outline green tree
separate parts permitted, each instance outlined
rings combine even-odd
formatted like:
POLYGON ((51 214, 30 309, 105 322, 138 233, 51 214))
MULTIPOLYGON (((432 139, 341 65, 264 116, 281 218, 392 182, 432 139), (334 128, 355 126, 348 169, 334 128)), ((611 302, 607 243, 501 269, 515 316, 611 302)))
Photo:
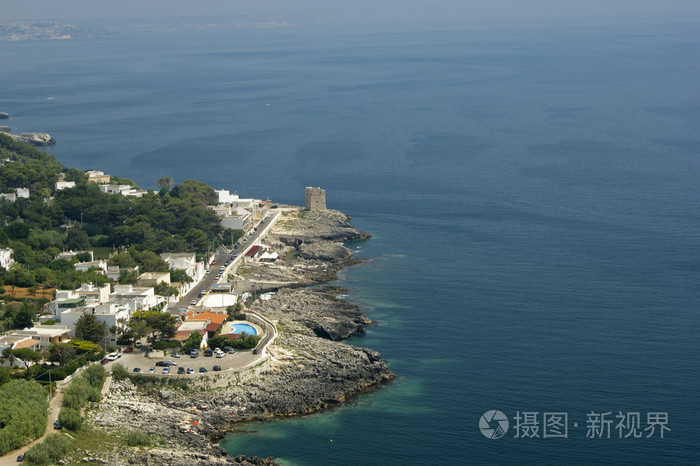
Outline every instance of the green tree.
POLYGON ((139 310, 134 313, 132 317, 132 330, 135 334, 138 328, 133 325, 134 324, 140 325, 147 324, 141 329, 148 328, 151 335, 151 341, 155 340, 157 335, 168 338, 175 334, 176 317, 168 313, 155 310, 139 310))
POLYGON ((13 317, 13 328, 19 329, 30 328, 33 326, 33 320, 35 316, 35 312, 29 304, 25 302, 19 310, 13 317))
POLYGON ((32 350, 28 348, 21 348, 17 349, 10 350, 15 358, 22 360, 24 364, 26 369, 28 369, 31 363, 38 363, 42 358, 42 353, 32 350))
POLYGON ((75 334, 76 338, 96 343, 102 342, 106 336, 107 332, 106 323, 98 321, 94 315, 88 313, 81 316, 76 323, 75 328, 75 334))
POLYGON ((45 351, 44 349, 45 355, 44 353, 45 358, 52 362, 58 362, 62 366, 75 357, 76 351, 75 347, 69 343, 52 343, 45 351))
POLYGON ((170 270, 170 276, 171 282, 184 283, 189 283, 193 281, 193 279, 183 270, 176 270, 172 269, 174 270, 170 270))
POLYGON ((66 247, 74 251, 83 251, 91 249, 90 241, 88 236, 82 229, 78 228, 71 228, 68 233, 65 241, 66 247))
POLYGON ((124 268, 128 268, 136 266, 136 261, 133 257, 129 252, 119 252, 121 253, 116 253, 111 256, 108 261, 108 265, 113 266, 118 266, 124 268))
POLYGON ((201 343, 203 339, 202 335, 195 331, 192 331, 187 339, 183 343, 182 348, 183 352, 187 353, 200 348, 201 343))

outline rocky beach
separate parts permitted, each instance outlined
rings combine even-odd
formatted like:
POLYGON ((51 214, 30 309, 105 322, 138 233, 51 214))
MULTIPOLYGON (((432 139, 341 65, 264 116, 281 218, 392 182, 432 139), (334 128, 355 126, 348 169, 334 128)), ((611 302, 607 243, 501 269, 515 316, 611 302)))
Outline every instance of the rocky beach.
POLYGON ((342 242, 366 239, 369 235, 350 227, 348 216, 336 211, 307 211, 297 208, 283 208, 283 215, 264 240, 264 244, 285 256, 281 264, 247 264, 238 269, 238 279, 257 289, 277 289, 268 301, 257 300, 248 310, 263 315, 275 323, 279 332, 278 338, 268 348, 269 358, 251 372, 226 371, 176 380, 176 384, 142 383, 136 385, 129 379, 113 381, 102 403, 97 407, 93 417, 94 426, 113 434, 132 428, 163 439, 160 447, 147 450, 121 450, 102 455, 101 459, 111 464, 216 464, 233 461, 242 464, 273 464, 271 459, 234 457, 215 444, 241 422, 309 414, 335 406, 391 380, 394 376, 376 351, 344 344, 341 340, 364 330, 371 322, 359 307, 341 298, 343 289, 323 284, 333 280, 338 269, 356 262, 342 242))

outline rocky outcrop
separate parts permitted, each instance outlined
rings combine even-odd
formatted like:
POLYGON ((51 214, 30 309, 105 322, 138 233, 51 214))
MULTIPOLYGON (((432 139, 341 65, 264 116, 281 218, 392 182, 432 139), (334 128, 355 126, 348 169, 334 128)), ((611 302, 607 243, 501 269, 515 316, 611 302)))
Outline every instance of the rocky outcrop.
MULTIPOLYGON (((216 376, 229 379, 217 380, 216 386, 173 388, 166 385, 139 390, 127 380, 114 383, 111 391, 97 409, 94 424, 117 434, 127 428, 155 434, 167 443, 168 455, 161 456, 161 450, 119 452, 118 460, 134 464, 219 464, 226 459, 226 453, 213 443, 219 440, 239 422, 308 414, 336 406, 355 396, 392 380, 394 376, 377 351, 348 345, 339 341, 360 332, 371 322, 358 306, 337 297, 345 290, 332 286, 317 286, 313 288, 284 288, 288 286, 309 285, 330 280, 342 266, 353 262, 351 253, 341 242, 370 236, 349 226, 347 216, 335 211, 312 212, 297 210, 287 214, 264 240, 271 248, 298 258, 284 261, 287 265, 247 265, 239 269, 246 280, 281 288, 268 301, 255 303, 250 310, 263 315, 275 323, 279 331, 278 337, 267 349, 271 359, 258 368, 258 377, 237 377, 235 372, 220 371, 216 376)), ((231 460, 244 464, 269 464, 267 459, 237 457, 231 460)))
POLYGON ((337 271, 343 267, 357 262, 352 256, 352 251, 344 246, 343 242, 370 238, 369 234, 356 229, 349 224, 350 217, 337 211, 330 210, 320 211, 306 211, 300 208, 286 211, 266 237, 264 241, 271 251, 275 251, 287 257, 283 262, 272 265, 264 263, 252 263, 243 265, 239 269, 237 278, 254 283, 257 290, 270 290, 283 287, 306 286, 318 283, 325 283, 335 280, 337 271))
POLYGON ((11 129, 9 127, 5 126, 0 126, 0 133, 4 133, 6 134, 11 133, 11 129))
POLYGON ((338 293, 345 291, 337 287, 324 287, 316 289, 280 289, 277 294, 263 304, 258 302, 252 310, 256 312, 263 313, 269 318, 278 321, 286 328, 297 333, 312 335, 331 340, 338 341, 364 331, 365 326, 371 322, 358 306, 342 299, 337 298, 338 293))
POLYGON ((18 135, 10 135, 14 140, 36 146, 46 146, 51 145, 56 143, 55 139, 46 133, 22 133, 18 135))
POLYGON ((340 212, 332 210, 314 211, 300 210, 283 218, 276 229, 280 241, 288 245, 295 245, 320 241, 341 242, 368 239, 371 235, 356 229, 349 224, 350 217, 340 212))

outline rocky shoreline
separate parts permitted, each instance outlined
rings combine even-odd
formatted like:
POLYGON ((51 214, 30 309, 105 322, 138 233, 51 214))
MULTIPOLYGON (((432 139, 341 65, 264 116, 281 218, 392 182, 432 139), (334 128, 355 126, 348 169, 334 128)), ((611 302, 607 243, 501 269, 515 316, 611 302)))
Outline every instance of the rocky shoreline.
POLYGON ((268 348, 270 359, 255 377, 242 378, 235 372, 187 380, 178 386, 158 385, 147 388, 134 386, 129 379, 113 382, 108 394, 92 416, 95 426, 114 434, 130 428, 150 433, 162 439, 167 445, 144 451, 115 451, 104 460, 111 464, 218 464, 235 462, 241 464, 275 464, 272 459, 233 457, 215 444, 241 422, 308 414, 330 408, 392 380, 394 376, 376 351, 345 344, 339 341, 362 331, 371 322, 359 307, 338 297, 343 290, 329 285, 306 287, 334 280, 337 270, 356 262, 341 242, 364 239, 370 236, 349 226, 349 217, 334 211, 305 211, 298 209, 284 209, 284 214, 263 242, 271 248, 287 256, 280 266, 246 265, 237 272, 258 289, 265 287, 279 289, 268 301, 256 301, 250 310, 261 314, 276 323, 280 335, 268 348))

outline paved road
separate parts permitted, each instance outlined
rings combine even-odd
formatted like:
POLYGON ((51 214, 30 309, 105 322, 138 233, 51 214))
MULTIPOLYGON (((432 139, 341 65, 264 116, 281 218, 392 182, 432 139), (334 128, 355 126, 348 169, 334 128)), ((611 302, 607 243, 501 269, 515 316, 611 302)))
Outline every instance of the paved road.
POLYGON ((237 241, 238 249, 227 248, 224 246, 220 247, 215 254, 214 265, 208 264, 206 269, 210 272, 202 280, 187 293, 179 303, 171 304, 169 308, 173 314, 179 315, 179 309, 188 307, 194 299, 198 304, 201 300, 200 295, 201 290, 209 291, 214 283, 224 283, 228 282, 228 275, 234 273, 242 262, 245 254, 251 247, 264 237, 272 226, 280 216, 281 212, 267 213, 265 218, 256 226, 257 230, 251 230, 250 235, 246 234, 247 235, 237 241), (237 255, 226 268, 218 281, 214 278, 222 265, 234 255, 237 255))

